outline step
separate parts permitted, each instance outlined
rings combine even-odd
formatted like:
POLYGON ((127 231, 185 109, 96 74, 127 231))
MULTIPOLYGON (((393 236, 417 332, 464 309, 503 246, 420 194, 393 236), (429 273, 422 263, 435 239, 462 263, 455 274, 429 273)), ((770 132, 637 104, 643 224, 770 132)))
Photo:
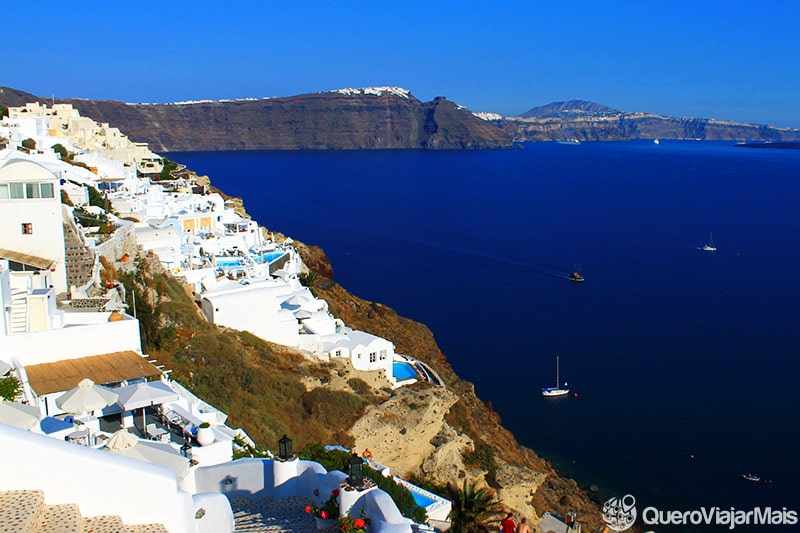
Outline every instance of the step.
POLYGON ((138 524, 136 525, 127 525, 126 528, 125 533, 169 533, 169 530, 161 524, 138 524))
POLYGON ((80 533, 84 531, 82 525, 82 519, 79 508, 76 504, 62 504, 60 505, 50 505, 44 506, 43 511, 38 517, 32 530, 36 533, 80 533))
POLYGON ((115 515, 105 515, 88 518, 84 517, 83 522, 83 533, 122 533, 126 531, 126 527, 121 518, 115 515))
POLYGON ((41 512, 44 506, 44 497, 42 491, 30 490, 21 490, 19 491, 12 491, 0 492, 0 533, 33 533, 32 526, 41 512))

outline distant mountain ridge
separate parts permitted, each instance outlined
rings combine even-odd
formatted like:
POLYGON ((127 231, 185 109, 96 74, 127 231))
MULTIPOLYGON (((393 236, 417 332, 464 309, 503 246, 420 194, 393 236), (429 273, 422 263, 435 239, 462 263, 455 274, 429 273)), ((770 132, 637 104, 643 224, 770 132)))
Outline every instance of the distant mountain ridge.
POLYGON ((17 106, 36 101, 47 103, 70 103, 83 115, 98 122, 111 124, 125 132, 131 140, 147 143, 155 152, 276 149, 474 149, 511 147, 511 140, 506 132, 475 116, 467 109, 442 97, 423 103, 404 89, 394 87, 360 88, 276 98, 185 102, 170 104, 130 104, 117 101, 43 98, 13 89, 0 88, 0 104, 17 106))
POLYGON ((601 104, 582 100, 571 100, 563 102, 555 102, 541 106, 535 107, 519 115, 520 118, 571 117, 570 116, 588 115, 593 116, 618 114, 622 112, 601 104))
POLYGON ((547 141, 569 139, 584 141, 615 141, 637 139, 684 139, 742 141, 800 141, 800 130, 712 119, 684 117, 678 118, 640 112, 625 112, 597 103, 581 100, 555 102, 530 109, 518 117, 506 117, 493 113, 475 113, 442 97, 423 103, 406 90, 398 87, 369 87, 273 98, 178 102, 169 104, 135 104, 104 100, 42 98, 16 89, 0 88, 0 105, 19 106, 29 102, 70 103, 84 116, 119 127, 134 141, 147 143, 156 152, 272 149, 277 150, 317 149, 485 149, 510 147, 513 141, 547 141))
POLYGON ((768 125, 760 125, 713 119, 684 117, 676 118, 649 113, 620 111, 601 104, 580 100, 571 100, 564 102, 557 102, 533 108, 516 117, 506 117, 490 120, 518 141, 545 141, 571 139, 583 141, 614 141, 638 139, 675 139, 745 141, 800 141, 800 129, 775 127, 768 125))

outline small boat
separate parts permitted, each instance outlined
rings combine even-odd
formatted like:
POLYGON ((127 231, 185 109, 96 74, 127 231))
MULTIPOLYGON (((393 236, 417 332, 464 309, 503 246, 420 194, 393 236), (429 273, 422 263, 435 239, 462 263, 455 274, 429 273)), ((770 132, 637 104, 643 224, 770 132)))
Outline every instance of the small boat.
POLYGON ((584 277, 578 272, 576 271, 568 275, 568 279, 574 282, 584 282, 584 277))
POLYGON ((712 234, 710 232, 709 236, 709 240, 708 243, 703 246, 698 248, 700 250, 704 251, 713 252, 717 251, 717 248, 716 248, 714 243, 712 234))
POLYGON ((653 144, 658 145, 660 144, 660 140, 657 138, 656 137, 653 141, 653 144))
POLYGON ((557 355, 557 373, 556 386, 553 388, 546 387, 542 389, 542 395, 545 397, 554 397, 563 396, 569 394, 569 390, 565 381, 564 385, 564 389, 559 387, 560 379, 560 369, 559 358, 557 355))
POLYGON ((751 473, 745 473, 747 474, 742 474, 742 476, 745 480, 753 482, 757 482, 761 481, 761 478, 751 473))
POLYGON ((579 139, 574 138, 571 138, 567 139, 557 140, 555 141, 559 144, 570 145, 579 145, 580 143, 579 139))

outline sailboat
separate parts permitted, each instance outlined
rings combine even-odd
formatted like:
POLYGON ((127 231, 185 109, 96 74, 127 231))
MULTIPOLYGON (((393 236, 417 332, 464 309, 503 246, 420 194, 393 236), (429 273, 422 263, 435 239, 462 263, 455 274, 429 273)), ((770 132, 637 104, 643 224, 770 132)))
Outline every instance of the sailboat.
POLYGON ((711 233, 709 233, 709 239, 708 243, 698 249, 705 251, 713 252, 717 251, 717 249, 714 244, 713 237, 711 233))
POLYGON ((567 388, 567 382, 564 383, 564 388, 560 388, 559 384, 560 382, 560 363, 558 355, 557 357, 557 373, 556 386, 553 388, 546 387, 542 389, 542 395, 546 397, 554 397, 567 395, 571 391, 567 388))

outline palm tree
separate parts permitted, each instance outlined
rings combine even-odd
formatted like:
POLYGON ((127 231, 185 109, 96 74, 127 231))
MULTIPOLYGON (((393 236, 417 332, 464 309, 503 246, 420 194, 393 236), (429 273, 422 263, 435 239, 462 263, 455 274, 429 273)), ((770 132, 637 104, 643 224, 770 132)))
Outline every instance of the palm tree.
POLYGON ((449 517, 451 524, 450 533, 489 533, 496 530, 496 526, 492 527, 490 524, 498 522, 505 514, 505 510, 501 503, 495 499, 495 493, 488 487, 477 488, 477 482, 469 484, 465 478, 462 490, 448 483, 445 491, 446 497, 452 501, 452 507, 449 517))

